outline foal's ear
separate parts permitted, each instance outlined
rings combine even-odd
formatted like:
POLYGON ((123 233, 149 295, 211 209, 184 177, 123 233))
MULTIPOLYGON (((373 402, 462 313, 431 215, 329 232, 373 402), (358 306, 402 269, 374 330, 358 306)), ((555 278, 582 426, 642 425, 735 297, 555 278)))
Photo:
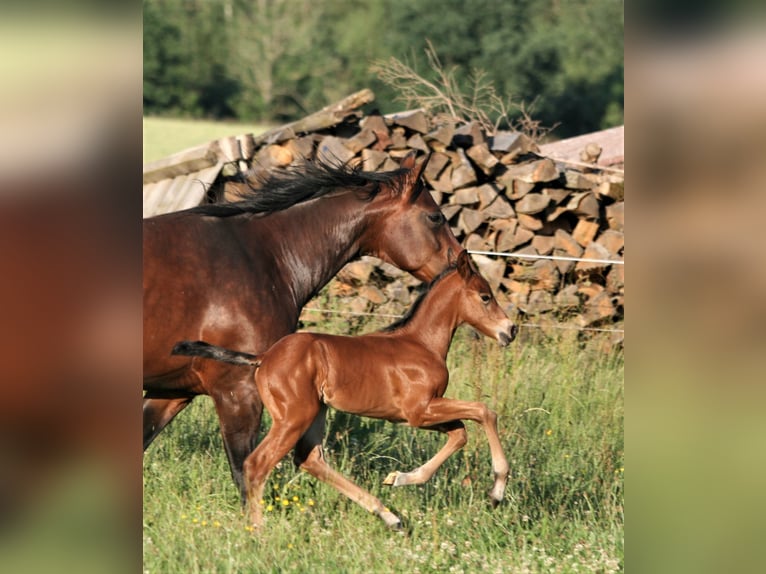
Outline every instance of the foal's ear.
POLYGON ((468 280, 475 272, 475 268, 469 254, 466 250, 462 250, 458 255, 457 264, 457 270, 460 275, 464 280, 468 280))

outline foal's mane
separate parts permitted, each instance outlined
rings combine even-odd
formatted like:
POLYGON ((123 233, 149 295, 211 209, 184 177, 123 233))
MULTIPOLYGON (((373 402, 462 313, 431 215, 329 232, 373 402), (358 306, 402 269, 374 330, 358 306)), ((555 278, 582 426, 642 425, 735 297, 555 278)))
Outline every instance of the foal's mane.
POLYGON ((380 331, 384 332, 393 332, 405 326, 410 321, 417 311, 422 302, 438 282, 457 269, 456 264, 451 264, 432 280, 424 290, 420 294, 405 314, 405 315, 391 324, 385 327, 380 331))
POLYGON ((244 174, 228 179, 246 184, 247 188, 239 192, 240 199, 233 202, 201 205, 190 210, 195 213, 219 217, 226 217, 245 213, 256 214, 265 214, 283 210, 300 203, 326 196, 334 192, 355 192, 361 200, 371 200, 377 195, 382 184, 387 184, 397 193, 401 192, 400 178, 410 170, 403 168, 382 172, 363 171, 359 165, 317 159, 290 166, 283 170, 271 170, 265 174, 248 176, 244 174), (251 185, 254 179, 257 185, 251 185))

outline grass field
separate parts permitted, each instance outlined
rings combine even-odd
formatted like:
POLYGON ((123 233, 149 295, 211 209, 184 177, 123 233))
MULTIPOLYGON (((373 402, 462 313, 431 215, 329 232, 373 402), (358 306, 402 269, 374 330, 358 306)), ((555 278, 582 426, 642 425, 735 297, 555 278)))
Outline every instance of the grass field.
POLYGON ((151 447, 144 460, 144 570, 149 573, 256 572, 615 572, 623 570, 623 359, 580 347, 574 340, 519 343, 504 351, 488 340, 476 340, 469 328, 460 329, 449 356, 451 382, 446 396, 485 401, 499 413, 500 436, 513 471, 504 503, 492 510, 485 493, 492 483, 488 444, 479 426, 469 423, 469 444, 449 460, 427 485, 392 488, 381 485, 384 477, 392 470, 412 470, 436 452, 445 439, 434 433, 338 413, 330 413, 325 454, 332 465, 375 494, 405 520, 406 533, 391 532, 379 521, 326 485, 295 469, 288 458, 270 477, 266 492, 266 525, 261 535, 249 531, 228 469, 211 401, 201 397, 151 447))
MULTIPOLYGON (((492 483, 490 457, 486 439, 479 426, 468 422, 469 444, 452 457, 426 485, 392 488, 381 485, 384 478, 392 470, 409 471, 420 465, 444 443, 441 434, 330 412, 325 446, 328 462, 380 498, 406 522, 404 533, 390 532, 376 519, 329 487, 294 469, 289 457, 270 477, 265 500, 267 524, 260 535, 249 531, 229 472, 211 400, 200 397, 156 440, 144 457, 144 571, 151 574, 177 573, 366 572, 374 573, 515 572, 618 572, 623 570, 624 408, 622 353, 605 354, 595 345, 582 344, 571 331, 553 340, 525 328, 510 348, 502 349, 487 339, 477 340, 469 328, 459 329, 448 359, 451 376, 447 397, 486 401, 499 415, 500 436, 512 470, 504 503, 492 510, 486 493, 492 483)), ((226 125, 147 118, 144 123, 145 159, 155 159, 216 137, 253 131, 258 126, 226 125)), ((337 316, 312 325, 313 330, 338 333, 364 331, 383 326, 380 319, 350 324, 337 316)), ((325 290, 321 307, 333 307, 325 290)))

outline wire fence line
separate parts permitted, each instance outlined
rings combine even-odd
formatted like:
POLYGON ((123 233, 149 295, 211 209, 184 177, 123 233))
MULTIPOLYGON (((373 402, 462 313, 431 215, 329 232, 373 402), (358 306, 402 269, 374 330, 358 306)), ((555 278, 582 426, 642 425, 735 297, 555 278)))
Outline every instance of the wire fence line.
POLYGON ((542 259, 568 261, 585 262, 607 264, 624 265, 624 260, 601 259, 585 258, 580 258, 565 256, 560 256, 542 255, 519 253, 512 253, 472 250, 466 250, 470 254, 492 256, 515 257, 525 259, 542 259))

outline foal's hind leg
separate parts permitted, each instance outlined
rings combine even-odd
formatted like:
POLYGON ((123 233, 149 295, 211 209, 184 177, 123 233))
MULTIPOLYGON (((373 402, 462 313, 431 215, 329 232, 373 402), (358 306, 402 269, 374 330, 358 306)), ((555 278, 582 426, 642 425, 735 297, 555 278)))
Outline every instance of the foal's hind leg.
POLYGON ((176 398, 162 398, 152 397, 148 392, 143 399, 143 450, 145 451, 152 442, 169 422, 190 403, 193 397, 191 396, 176 398))
POLYGON ((306 432, 299 441, 295 451, 295 462, 301 468, 320 480, 330 485, 359 505, 380 517, 388 527, 396 529, 401 528, 401 522, 399 518, 388 510, 381 501, 329 466, 325 461, 322 448, 322 441, 324 434, 326 406, 322 405, 320 412, 306 432))
POLYGON ((432 458, 415 470, 405 473, 397 471, 391 472, 385 479, 383 484, 393 486, 421 484, 429 480, 448 458, 464 446, 467 441, 467 433, 464 424, 460 421, 452 421, 448 423, 427 427, 419 427, 428 430, 435 430, 447 434, 448 438, 447 442, 432 458))

